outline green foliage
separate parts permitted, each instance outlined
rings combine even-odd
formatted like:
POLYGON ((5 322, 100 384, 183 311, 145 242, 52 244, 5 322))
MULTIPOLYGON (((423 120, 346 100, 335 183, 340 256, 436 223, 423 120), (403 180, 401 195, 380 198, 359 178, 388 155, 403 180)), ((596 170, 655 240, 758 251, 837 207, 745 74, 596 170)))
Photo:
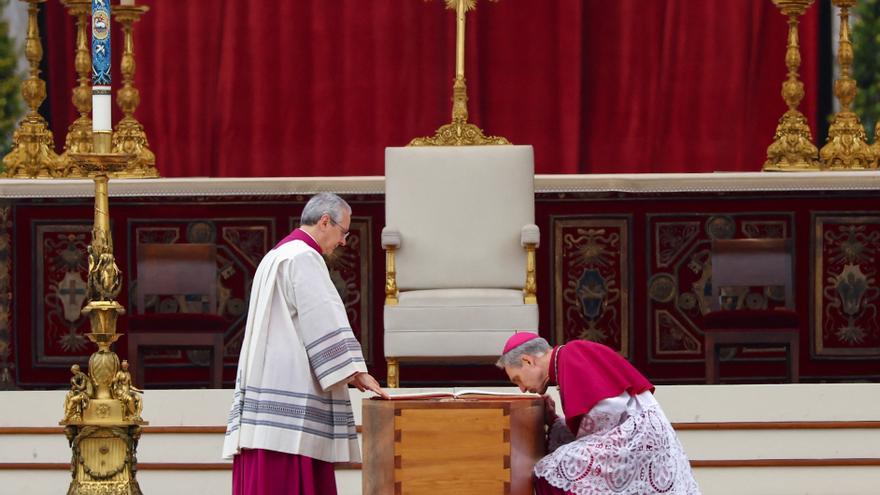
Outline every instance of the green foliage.
POLYGON ((856 19, 853 25, 854 62, 853 75, 857 82, 858 90, 854 105, 854 110, 860 117, 870 138, 874 133, 874 128, 880 117, 880 0, 863 0, 857 3, 854 11, 856 19))

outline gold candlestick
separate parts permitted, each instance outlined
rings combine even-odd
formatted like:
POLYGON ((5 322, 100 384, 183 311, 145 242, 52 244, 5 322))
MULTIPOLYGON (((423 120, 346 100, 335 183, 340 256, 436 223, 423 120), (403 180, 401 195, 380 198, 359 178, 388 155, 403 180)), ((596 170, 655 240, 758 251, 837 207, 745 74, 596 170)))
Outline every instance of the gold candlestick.
POLYGON ((78 75, 78 84, 72 91, 72 102, 79 112, 79 117, 69 126, 61 159, 63 166, 63 175, 67 177, 78 176, 84 176, 85 172, 79 168, 75 161, 70 157, 70 153, 90 153, 92 149, 92 122, 90 114, 92 108, 91 99, 92 93, 90 84, 91 60, 86 28, 91 11, 91 0, 62 0, 70 15, 75 17, 77 29, 75 57, 75 68, 78 75))
POLYGON ((774 136, 774 140, 767 150, 767 160, 762 168, 766 171, 783 171, 814 170, 819 168, 817 147, 813 144, 810 129, 806 118, 797 108, 804 96, 804 84, 799 80, 798 71, 801 61, 798 37, 798 18, 815 0, 773 0, 774 3, 788 19, 789 30, 788 35, 788 42, 785 61, 788 69, 788 76, 782 87, 782 96, 789 108, 780 119, 774 136))
POLYGON ((124 36, 123 52, 121 64, 121 71, 123 78, 123 86, 117 92, 117 102, 124 115, 115 128, 113 139, 113 152, 131 154, 135 157, 130 166, 114 175, 118 177, 136 177, 140 178, 159 177, 159 173, 155 166, 155 154, 150 150, 147 137, 142 125, 133 115, 140 102, 139 92, 133 82, 136 65, 134 53, 133 24, 138 21, 143 14, 149 10, 148 6, 121 5, 113 7, 112 16, 121 23, 124 36))
POLYGON ((476 9, 477 0, 445 0, 446 8, 456 12, 456 72, 453 87, 452 123, 441 126, 432 137, 414 138, 408 146, 448 146, 471 145, 510 145, 509 141, 503 137, 493 136, 485 136, 482 130, 475 125, 468 123, 467 92, 464 74, 465 70, 465 12, 476 9))
POLYGON ((29 77, 22 82, 21 93, 30 110, 14 133, 12 150, 2 159, 6 177, 25 178, 47 178, 59 175, 60 157, 55 153, 53 136, 45 120, 37 111, 40 105, 46 98, 46 84, 39 76, 39 64, 43 54, 37 21, 38 5, 46 0, 21 0, 28 3, 28 28, 25 47, 25 54, 30 64, 29 77))
POLYGON ((853 58, 853 50, 849 32, 849 8, 855 5, 856 0, 832 0, 832 3, 840 9, 840 29, 838 55, 841 76, 835 81, 834 92, 841 105, 841 111, 834 115, 830 128, 827 142, 820 151, 823 169, 846 170, 870 169, 874 162, 874 153, 867 143, 864 128, 858 117, 851 109, 857 90, 856 81, 850 77, 853 58))
POLYGON ((95 186, 94 224, 91 243, 88 248, 89 270, 87 291, 89 302, 81 312, 90 318, 91 332, 86 335, 99 349, 90 356, 88 375, 75 364, 72 368, 71 388, 65 399, 62 424, 72 449, 72 479, 68 495, 141 494, 136 477, 136 453, 142 425, 148 424, 141 418, 142 401, 138 390, 133 387, 126 362, 121 362, 111 347, 120 335, 116 331, 117 317, 125 312, 124 307, 115 300, 121 288, 121 273, 115 262, 109 212, 108 176, 125 168, 135 156, 109 152, 110 132, 93 132, 93 153, 69 153, 70 158, 82 169, 94 178, 95 186))

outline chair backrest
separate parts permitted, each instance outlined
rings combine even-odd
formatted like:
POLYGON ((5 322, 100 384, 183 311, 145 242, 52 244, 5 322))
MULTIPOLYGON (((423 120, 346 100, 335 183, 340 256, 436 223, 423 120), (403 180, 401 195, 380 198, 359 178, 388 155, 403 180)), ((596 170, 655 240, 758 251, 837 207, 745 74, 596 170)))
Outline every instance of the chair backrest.
POLYGON ((385 196, 386 226, 399 229, 402 244, 396 255, 397 283, 400 290, 442 288, 522 288, 525 278, 526 255, 521 243, 521 228, 534 222, 534 177, 533 150, 531 146, 458 146, 454 147, 421 147, 385 148, 385 196))
POLYGON ((790 309, 794 309, 793 287, 792 239, 726 239, 712 241, 710 256, 712 267, 712 297, 709 306, 716 311, 720 306, 719 300, 721 287, 778 286, 783 286, 785 295, 785 306, 790 309))
POLYGON ((136 312, 143 314, 147 295, 202 295, 207 297, 208 303, 207 313, 216 313, 217 305, 217 269, 216 262, 217 250, 214 244, 145 244, 137 244, 137 275, 136 312))

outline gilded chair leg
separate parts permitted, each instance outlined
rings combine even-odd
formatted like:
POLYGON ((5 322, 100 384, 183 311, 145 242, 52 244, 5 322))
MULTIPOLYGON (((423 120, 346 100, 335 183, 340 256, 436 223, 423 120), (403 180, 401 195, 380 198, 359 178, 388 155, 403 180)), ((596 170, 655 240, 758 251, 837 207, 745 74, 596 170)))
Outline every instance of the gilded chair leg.
POLYGON ((387 358, 387 378, 388 388, 399 388, 399 364, 397 358, 387 358))

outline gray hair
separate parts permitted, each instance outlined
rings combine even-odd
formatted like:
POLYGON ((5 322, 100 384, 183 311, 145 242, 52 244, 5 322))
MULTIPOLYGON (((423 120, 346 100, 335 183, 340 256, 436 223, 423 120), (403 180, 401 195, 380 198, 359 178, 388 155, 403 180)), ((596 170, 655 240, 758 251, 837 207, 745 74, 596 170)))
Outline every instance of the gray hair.
POLYGON ((537 357, 543 356, 548 351, 552 348, 545 339, 539 337, 527 341, 502 355, 496 363, 496 366, 501 369, 508 367, 518 368, 522 366, 521 356, 527 355, 537 357))
POLYGON ((342 219, 343 211, 347 211, 350 215, 352 211, 350 206, 347 202, 337 195, 332 193, 323 192, 314 195, 306 204, 302 211, 300 222, 303 225, 316 225, 323 215, 327 214, 337 225, 342 219))

